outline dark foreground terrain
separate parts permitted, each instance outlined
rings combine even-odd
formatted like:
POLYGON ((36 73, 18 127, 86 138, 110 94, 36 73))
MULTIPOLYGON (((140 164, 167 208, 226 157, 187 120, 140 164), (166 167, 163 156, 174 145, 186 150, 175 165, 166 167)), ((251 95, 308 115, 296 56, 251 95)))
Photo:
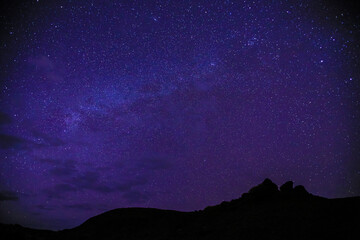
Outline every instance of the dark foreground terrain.
POLYGON ((287 182, 279 188, 267 178, 263 183, 253 188, 247 193, 243 194, 241 198, 215 206, 209 207, 201 211, 189 212, 183 212, 144 208, 128 208, 112 210, 91 218, 78 227, 57 232, 53 231, 37 230, 25 228, 18 225, 0 224, 0 239, 64 239, 68 240, 77 239, 124 239, 128 240, 135 239, 261 239, 360 239, 360 197, 336 199, 327 199, 310 194, 301 186, 293 187, 292 182, 287 182))

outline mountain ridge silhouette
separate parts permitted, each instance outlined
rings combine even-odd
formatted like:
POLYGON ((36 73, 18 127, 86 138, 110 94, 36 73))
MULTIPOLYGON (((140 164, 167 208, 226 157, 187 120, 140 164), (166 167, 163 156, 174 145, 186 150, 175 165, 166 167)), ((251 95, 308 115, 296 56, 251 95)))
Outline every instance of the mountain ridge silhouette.
POLYGON ((9 236, 14 239, 150 239, 279 239, 360 239, 360 197, 339 198, 329 199, 313 195, 300 185, 293 187, 293 181, 288 181, 279 187, 269 179, 265 179, 262 183, 252 188, 237 199, 227 202, 225 201, 218 205, 206 207, 203 211, 183 212, 172 210, 163 210, 151 208, 122 208, 111 210, 91 218, 75 228, 58 231, 36 230, 14 225, 0 224, 0 238, 5 239, 9 236))

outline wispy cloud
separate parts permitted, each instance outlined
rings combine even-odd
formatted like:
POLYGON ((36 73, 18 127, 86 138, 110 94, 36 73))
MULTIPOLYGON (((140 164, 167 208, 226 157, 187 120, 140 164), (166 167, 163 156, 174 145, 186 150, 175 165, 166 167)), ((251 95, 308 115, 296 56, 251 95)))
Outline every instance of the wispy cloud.
POLYGON ((19 199, 16 193, 11 191, 1 191, 0 194, 0 201, 15 201, 19 200, 19 199))

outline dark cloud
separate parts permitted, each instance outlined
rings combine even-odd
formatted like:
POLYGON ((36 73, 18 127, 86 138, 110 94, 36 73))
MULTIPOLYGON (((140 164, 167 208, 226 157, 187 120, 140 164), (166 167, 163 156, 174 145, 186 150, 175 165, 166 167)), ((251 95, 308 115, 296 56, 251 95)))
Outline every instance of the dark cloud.
MULTIPOLYGON (((128 200, 135 199, 138 203, 141 199, 145 200, 147 195, 140 195, 135 193, 137 192, 134 188, 148 184, 148 179, 144 176, 131 179, 126 179, 120 180, 116 182, 110 182, 104 183, 100 181, 100 175, 96 172, 88 171, 86 172, 80 173, 68 179, 64 179, 65 183, 55 185, 54 187, 44 189, 42 193, 45 193, 48 198, 57 198, 61 199, 68 194, 74 192, 89 190, 94 191, 101 194, 114 193, 118 192, 123 194, 124 198, 128 200)), ((59 170, 55 170, 63 173, 59 170)))
POLYGON ((78 172, 75 166, 75 161, 71 160, 66 160, 64 161, 60 161, 55 165, 59 165, 49 170, 50 173, 55 176, 70 176, 75 174, 78 172))
POLYGON ((94 208, 91 204, 85 203, 82 203, 78 204, 65 205, 62 207, 73 209, 84 211, 89 211, 94 210, 94 208))
POLYGON ((97 172, 93 172, 89 171, 88 172, 82 173, 75 177, 71 180, 74 185, 78 190, 82 190, 86 189, 91 190, 102 193, 119 192, 123 192, 130 191, 133 187, 138 186, 144 185, 148 182, 147 178, 143 177, 139 177, 132 179, 124 179, 118 182, 112 182, 104 184, 99 181, 100 176, 97 172))
POLYGON ((46 158, 42 158, 37 160, 39 161, 39 162, 47 164, 60 164, 61 162, 61 160, 59 159, 46 158))
POLYGON ((116 190, 116 189, 110 186, 109 186, 102 184, 99 184, 95 185, 90 188, 87 189, 89 189, 97 192, 104 193, 108 193, 115 192, 116 190))
POLYGON ((82 189, 92 189, 97 185, 99 177, 99 174, 96 172, 92 171, 88 171, 75 176, 72 180, 72 181, 77 188, 82 189))
POLYGON ((131 191, 132 188, 138 186, 146 185, 148 182, 147 178, 144 176, 140 177, 138 177, 134 179, 131 179, 123 180, 119 183, 116 185, 116 189, 122 192, 126 192, 131 191))
POLYGON ((37 140, 33 142, 35 143, 34 144, 39 147, 56 147, 61 146, 67 144, 59 138, 52 136, 50 136, 44 133, 39 131, 33 130, 32 133, 33 137, 37 140))
POLYGON ((61 82, 63 81, 63 77, 61 73, 55 63, 47 56, 46 56, 40 55, 42 56, 30 57, 29 59, 29 63, 35 67, 35 69, 46 76, 50 83, 54 83, 61 82))
MULTIPOLYGON (((34 139, 36 139, 35 141, 29 140, 26 139, 21 137, 10 134, 4 133, 0 133, 0 149, 25 149, 29 147, 50 146, 59 146, 64 144, 64 142, 58 138, 54 137, 51 137, 45 134, 41 133, 37 131, 33 131, 32 134, 34 139)), ((12 120, 10 116, 4 113, 0 112, 0 126, 12 123, 12 120)))
POLYGON ((60 184, 57 184, 53 187, 44 189, 43 192, 47 197, 47 198, 52 199, 52 198, 63 199, 65 194, 69 193, 70 192, 74 192, 78 189, 71 184, 63 183, 60 184))
POLYGON ((49 170, 49 173, 54 176, 64 177, 69 176, 75 175, 78 171, 75 166, 76 162, 74 160, 70 159, 61 160, 59 159, 44 158, 42 159, 38 159, 38 161, 44 164, 46 164, 54 167, 49 170))
POLYGON ((52 211, 56 209, 55 207, 43 205, 44 204, 40 204, 35 207, 38 209, 48 211, 52 211))
POLYGON ((77 210, 80 211, 91 211, 95 210, 104 211, 108 210, 108 208, 105 204, 101 204, 91 203, 92 204, 85 202, 79 202, 81 203, 69 204, 65 204, 64 203, 63 208, 68 209, 75 211, 77 210))
MULTIPOLYGON (((12 135, 5 134, 1 133, 0 136, 0 149, 11 149, 20 148, 24 146, 27 142, 26 140, 20 137, 12 135)), ((0 112, 0 126, 12 123, 12 120, 10 116, 4 113, 0 112)))
POLYGON ((4 113, 0 112, 0 126, 6 124, 10 124, 12 121, 11 117, 8 115, 4 113))
POLYGON ((66 192, 75 191, 76 189, 75 187, 69 184, 58 184, 55 186, 55 190, 59 191, 60 192, 66 192))
POLYGON ((128 191, 123 194, 122 197, 128 201, 130 203, 143 203, 149 200, 150 198, 150 194, 146 192, 142 192, 136 191, 130 190, 132 191, 128 191))
POLYGON ((35 66, 38 70, 42 70, 46 72, 49 72, 53 70, 54 69, 54 65, 52 61, 46 56, 39 56, 35 57, 29 58, 29 63, 35 66))
MULTIPOLYGON (((43 191, 47 196, 49 198, 64 198, 64 194, 65 195, 71 192, 74 192, 86 190, 92 190, 97 192, 104 193, 114 192, 115 190, 113 187, 102 184, 100 184, 98 180, 99 178, 99 174, 95 172, 89 172, 80 173, 68 179, 64 180, 65 183, 55 185, 54 187, 44 189, 43 191)), ((67 167, 57 167, 50 170, 53 175, 64 177, 71 175, 77 172, 71 167, 65 168, 67 167)))
MULTIPOLYGON (((61 139, 55 137, 51 137, 45 134, 37 132, 33 132, 33 136, 32 137, 36 140, 30 140, 17 136, 4 133, 0 133, 0 149, 26 149, 30 147, 54 147, 61 146, 65 144, 61 139)), ((3 122, 7 121, 5 116, 0 116, 0 127, 3 122)))
POLYGON ((0 149, 7 149, 22 148, 26 146, 24 145, 28 142, 25 139, 15 136, 3 134, 0 134, 0 149))
POLYGON ((147 169, 152 170, 159 170, 168 169, 172 167, 172 166, 171 162, 167 159, 162 157, 158 157, 152 156, 151 157, 147 157, 140 159, 138 163, 138 167, 147 169))
POLYGON ((1 191, 0 194, 0 201, 17 201, 19 199, 16 193, 11 191, 1 191))
POLYGON ((58 176, 68 176, 74 174, 76 171, 76 169, 75 169, 71 167, 72 168, 64 167, 55 167, 57 168, 50 169, 50 173, 53 175, 58 176))

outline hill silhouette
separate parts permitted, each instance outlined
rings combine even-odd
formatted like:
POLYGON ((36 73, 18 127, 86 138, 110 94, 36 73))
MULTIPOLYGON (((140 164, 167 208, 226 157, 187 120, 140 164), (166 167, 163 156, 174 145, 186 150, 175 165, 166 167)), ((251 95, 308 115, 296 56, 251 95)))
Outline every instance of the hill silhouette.
POLYGON ((214 206, 208 207, 200 211, 184 212, 146 208, 125 208, 112 210, 91 218, 76 228, 59 231, 36 230, 14 225, 0 224, 0 239, 7 239, 130 239, 360 239, 360 197, 329 199, 312 195, 302 186, 293 187, 293 182, 289 181, 283 184, 280 188, 269 179, 265 179, 263 183, 250 189, 249 193, 244 193, 240 198, 214 206))

